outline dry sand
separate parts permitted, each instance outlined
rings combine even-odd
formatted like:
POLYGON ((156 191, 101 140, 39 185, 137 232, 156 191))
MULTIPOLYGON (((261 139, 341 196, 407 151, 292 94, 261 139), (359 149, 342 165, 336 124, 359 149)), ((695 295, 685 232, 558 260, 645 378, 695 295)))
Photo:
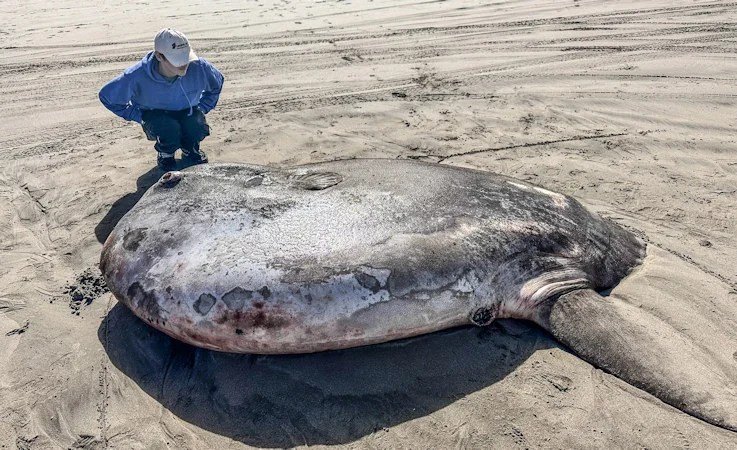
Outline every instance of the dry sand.
POLYGON ((197 52, 219 66, 227 79, 219 107, 208 116, 214 134, 203 143, 212 160, 281 165, 355 157, 410 158, 480 168, 520 178, 571 195, 610 218, 647 236, 650 246, 645 266, 616 289, 620 296, 670 322, 678 332, 732 365, 737 357, 737 148, 735 142, 737 82, 737 4, 724 1, 418 1, 273 1, 130 2, 120 6, 86 0, 4 2, 0 47, 0 244, 0 448, 222 448, 336 444, 359 448, 556 447, 736 448, 737 435, 694 419, 580 360, 534 326, 506 320, 485 329, 459 329, 396 343, 325 354, 279 357, 219 354, 187 347, 145 326, 94 283, 101 244, 116 222, 157 178, 153 150, 138 126, 116 118, 97 101, 98 87, 145 54, 157 29, 170 25, 187 32, 197 52))

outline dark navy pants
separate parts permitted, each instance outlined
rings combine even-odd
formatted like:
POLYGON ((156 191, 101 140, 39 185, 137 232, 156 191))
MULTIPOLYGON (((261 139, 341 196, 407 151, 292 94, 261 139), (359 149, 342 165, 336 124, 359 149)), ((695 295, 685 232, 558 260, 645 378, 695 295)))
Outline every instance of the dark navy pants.
POLYGON ((184 153, 199 152, 199 146, 201 141, 211 133, 204 114, 199 108, 193 107, 191 116, 189 108, 179 111, 155 110, 144 110, 142 116, 142 127, 148 139, 155 142, 154 147, 160 153, 173 155, 180 147, 184 153))

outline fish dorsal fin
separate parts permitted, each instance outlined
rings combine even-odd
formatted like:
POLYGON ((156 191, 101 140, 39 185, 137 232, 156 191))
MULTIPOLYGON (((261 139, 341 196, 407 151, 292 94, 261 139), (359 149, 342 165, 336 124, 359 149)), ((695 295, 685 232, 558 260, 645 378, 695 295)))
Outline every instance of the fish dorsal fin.
POLYGON ((338 184, 343 181, 343 177, 339 174, 334 172, 305 172, 292 175, 290 179, 294 186, 307 190, 322 190, 338 184))

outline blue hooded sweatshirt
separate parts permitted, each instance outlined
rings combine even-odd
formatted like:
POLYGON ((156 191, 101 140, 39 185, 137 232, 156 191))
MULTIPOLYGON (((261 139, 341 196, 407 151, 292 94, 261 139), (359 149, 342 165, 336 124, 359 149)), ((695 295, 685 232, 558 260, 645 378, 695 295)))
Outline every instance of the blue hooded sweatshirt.
POLYGON ((216 107, 225 77, 211 64, 202 58, 191 62, 185 75, 172 81, 168 80, 158 72, 158 63, 152 50, 141 61, 128 68, 120 75, 103 86, 99 93, 99 97, 104 106, 123 119, 141 123, 143 110, 158 109, 177 111, 198 106, 205 114, 216 107))

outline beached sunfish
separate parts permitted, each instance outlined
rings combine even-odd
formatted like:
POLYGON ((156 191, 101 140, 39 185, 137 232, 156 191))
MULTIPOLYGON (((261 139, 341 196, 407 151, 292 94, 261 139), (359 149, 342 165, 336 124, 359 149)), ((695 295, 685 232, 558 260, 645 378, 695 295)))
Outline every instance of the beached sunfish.
POLYGON ((100 267, 113 294, 149 325, 190 344, 220 351, 267 354, 313 352, 372 344, 469 324, 487 325, 497 318, 525 319, 537 323, 586 360, 686 412, 720 426, 737 431, 737 391, 734 379, 688 341, 675 339, 669 325, 617 298, 600 296, 644 261, 645 245, 637 236, 589 211, 573 198, 518 180, 481 171, 403 160, 346 160, 282 169, 240 164, 201 165, 183 171, 166 173, 119 222, 104 245, 100 267))

